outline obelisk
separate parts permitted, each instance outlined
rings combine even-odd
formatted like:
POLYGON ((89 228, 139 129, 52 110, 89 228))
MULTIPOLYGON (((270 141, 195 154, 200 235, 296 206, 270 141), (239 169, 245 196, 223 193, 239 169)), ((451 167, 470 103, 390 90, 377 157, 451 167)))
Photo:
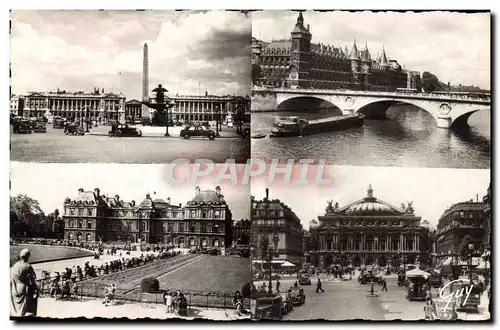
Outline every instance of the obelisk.
MULTIPOLYGON (((148 48, 147 43, 144 44, 143 53, 143 76, 142 97, 142 101, 149 101, 149 73, 148 52, 148 48)), ((150 118, 150 114, 149 109, 146 105, 142 105, 142 117, 145 117, 150 118)))

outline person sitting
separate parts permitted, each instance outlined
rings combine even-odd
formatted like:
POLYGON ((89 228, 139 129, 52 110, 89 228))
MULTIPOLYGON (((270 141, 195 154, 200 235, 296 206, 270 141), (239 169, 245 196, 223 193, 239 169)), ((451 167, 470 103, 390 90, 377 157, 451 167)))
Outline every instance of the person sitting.
POLYGON ((69 282, 70 281, 66 280, 63 285, 62 287, 61 294, 61 299, 68 298, 72 297, 71 296, 71 291, 70 287, 69 282))

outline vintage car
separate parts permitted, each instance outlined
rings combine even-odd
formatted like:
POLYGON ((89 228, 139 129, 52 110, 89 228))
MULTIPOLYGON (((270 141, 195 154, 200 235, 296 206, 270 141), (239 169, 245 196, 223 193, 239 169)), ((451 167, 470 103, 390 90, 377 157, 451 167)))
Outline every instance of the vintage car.
POLYGON ((280 293, 282 299, 281 300, 281 308, 282 314, 287 314, 291 311, 293 310, 294 306, 290 296, 288 293, 284 292, 285 293, 280 293))
POLYGON ((40 133, 46 133, 46 121, 44 119, 38 118, 35 123, 35 126, 34 131, 40 133))
POLYGON ((441 276, 437 274, 432 274, 429 278, 428 280, 431 287, 437 288, 441 287, 442 284, 443 286, 443 281, 442 276, 441 276))
POLYGON ((195 125, 197 126, 188 126, 181 130, 180 135, 181 138, 188 139, 192 137, 205 137, 211 139, 209 140, 214 140, 216 136, 215 132, 214 131, 210 129, 206 129, 199 125, 195 125))
POLYGON ((64 118, 58 116, 54 116, 53 119, 53 128, 56 129, 63 129, 65 126, 65 119, 62 119, 64 118))
POLYGON ((282 320, 282 299, 281 295, 270 295, 272 296, 267 295, 261 296, 253 296, 250 302, 251 306, 250 310, 253 319, 260 320, 282 320))
POLYGON ((305 297, 304 291, 302 288, 298 287, 292 287, 290 291, 290 295, 292 302, 294 305, 295 306, 301 305, 305 303, 306 295, 305 297))
POLYGON ((71 123, 65 126, 65 134, 68 135, 78 135, 82 136, 86 133, 85 132, 81 126, 77 123, 71 123))
POLYGON ((108 136, 113 137, 140 137, 142 136, 142 132, 140 130, 133 126, 131 126, 127 124, 114 124, 113 126, 112 124, 112 129, 108 132, 108 136))
POLYGON ((32 127, 30 120, 22 118, 21 118, 13 122, 13 132, 17 134, 22 133, 26 133, 31 134, 33 130, 32 127))
POLYGON ((375 283, 381 283, 382 281, 382 277, 380 276, 375 276, 375 275, 371 273, 366 273, 368 274, 363 274, 358 277, 358 282, 361 284, 365 284, 370 283, 373 281, 375 283))
POLYGON ((301 285, 311 285, 312 283, 310 277, 309 278, 308 274, 302 273, 300 274, 299 275, 298 284, 301 285))

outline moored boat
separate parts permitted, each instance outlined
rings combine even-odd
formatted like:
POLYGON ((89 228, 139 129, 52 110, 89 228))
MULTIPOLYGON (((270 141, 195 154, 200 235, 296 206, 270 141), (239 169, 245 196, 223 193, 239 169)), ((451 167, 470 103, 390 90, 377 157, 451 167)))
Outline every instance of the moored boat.
POLYGON ((362 127, 364 124, 364 120, 365 116, 362 114, 356 114, 350 115, 337 116, 313 120, 306 120, 297 116, 279 117, 274 124, 270 132, 275 136, 293 136, 308 135, 338 130, 343 130, 356 127, 362 127))

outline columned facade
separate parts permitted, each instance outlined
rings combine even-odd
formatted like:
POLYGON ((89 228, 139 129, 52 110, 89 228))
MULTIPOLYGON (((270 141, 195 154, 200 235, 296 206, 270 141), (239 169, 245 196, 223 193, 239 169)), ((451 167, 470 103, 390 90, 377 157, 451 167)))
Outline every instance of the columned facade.
POLYGON ((194 121, 216 121, 218 114, 221 122, 226 121, 229 116, 233 117, 238 109, 242 109, 244 112, 249 114, 250 110, 250 97, 218 96, 205 94, 204 96, 171 96, 171 99, 176 102, 174 106, 171 110, 171 118, 175 121, 189 122, 194 121))
POLYGON ((316 236, 318 244, 310 251, 311 261, 315 265, 327 267, 340 262, 350 264, 354 266, 371 265, 387 266, 394 258, 399 258, 401 262, 412 263, 420 262, 428 251, 421 246, 428 232, 420 226, 420 217, 415 216, 411 203, 398 208, 378 199, 373 196, 373 191, 370 186, 366 197, 341 208, 337 203, 329 202, 324 216, 318 217, 320 224, 310 230, 312 236, 316 236))
POLYGON ((108 93, 104 93, 104 90, 100 91, 98 89, 94 89, 93 93, 60 91, 43 93, 34 92, 24 96, 25 101, 23 111, 23 117, 34 117, 38 118, 42 117, 59 116, 71 120, 86 118, 103 121, 108 120, 118 120, 123 121, 125 114, 125 98, 122 94, 108 93))

